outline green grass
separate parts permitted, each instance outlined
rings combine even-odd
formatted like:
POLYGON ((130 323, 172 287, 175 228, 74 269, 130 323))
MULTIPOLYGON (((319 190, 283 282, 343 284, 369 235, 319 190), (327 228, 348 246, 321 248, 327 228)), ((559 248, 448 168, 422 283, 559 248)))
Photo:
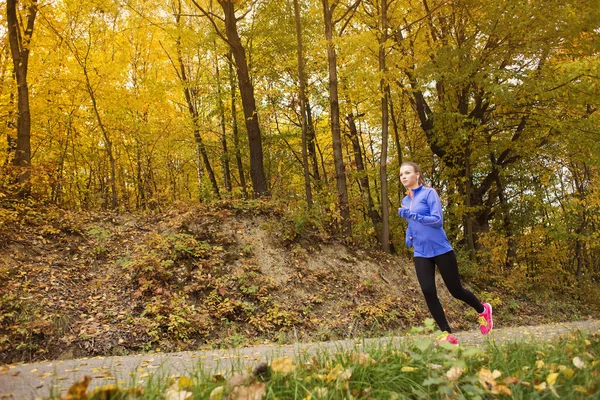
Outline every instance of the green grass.
POLYGON ((262 373, 245 371, 240 367, 229 376, 204 374, 200 368, 183 377, 155 376, 141 387, 117 388, 113 386, 98 389, 77 398, 104 399, 113 398, 224 399, 458 399, 493 399, 497 398, 542 399, 600 399, 600 332, 590 335, 577 332, 550 342, 527 342, 499 344, 489 340, 485 346, 453 346, 449 344, 435 345, 433 339, 416 338, 394 346, 374 347, 355 351, 341 350, 336 353, 303 354, 295 358, 282 358, 269 361, 262 373))

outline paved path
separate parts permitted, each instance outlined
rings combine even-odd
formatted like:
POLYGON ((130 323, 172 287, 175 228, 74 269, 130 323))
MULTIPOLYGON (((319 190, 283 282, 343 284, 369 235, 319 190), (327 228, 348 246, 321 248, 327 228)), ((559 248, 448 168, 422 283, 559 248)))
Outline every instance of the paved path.
MULTIPOLYGON (((92 377, 90 388, 111 384, 127 385, 135 378, 141 383, 157 372, 172 375, 184 375, 199 367, 211 372, 221 372, 226 374, 233 369, 238 369, 274 358, 307 352, 314 353, 325 351, 332 352, 337 350, 354 348, 358 350, 388 344, 394 345, 415 337, 389 337, 359 340, 350 340, 314 343, 301 343, 287 346, 269 345, 223 350, 151 354, 117 357, 98 357, 70 360, 0 366, 0 399, 32 399, 38 397, 47 397, 52 393, 64 393, 76 381, 86 375, 92 377)), ((579 330, 590 333, 600 331, 600 319, 575 322, 545 325, 496 329, 490 334, 490 338, 498 343, 504 343, 514 341, 548 340, 568 332, 579 330)), ((462 345, 481 345, 487 340, 477 331, 457 332, 462 345)))

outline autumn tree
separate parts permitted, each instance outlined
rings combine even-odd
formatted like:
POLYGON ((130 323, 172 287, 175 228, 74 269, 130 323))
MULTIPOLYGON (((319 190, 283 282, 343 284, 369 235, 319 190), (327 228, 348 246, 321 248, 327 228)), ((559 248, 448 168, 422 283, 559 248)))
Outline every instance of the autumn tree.
POLYGON ((339 101, 337 70, 337 58, 335 46, 333 41, 334 35, 338 36, 342 34, 349 21, 352 17, 361 1, 359 0, 347 5, 342 3, 338 0, 322 0, 325 34, 325 38, 327 42, 327 53, 329 77, 329 90, 330 118, 332 139, 332 143, 334 154, 336 184, 338 196, 337 202, 341 219, 342 233, 346 236, 351 236, 352 232, 345 167, 342 152, 339 101), (338 6, 343 9, 340 16, 333 16, 338 6), (340 32, 336 31, 337 27, 341 22, 340 32))
POLYGON ((196 1, 192 0, 203 15, 209 18, 217 33, 229 46, 235 62, 239 88, 241 94, 250 151, 250 172, 255 196, 260 197, 269 194, 263 163, 263 156, 262 139, 255 98, 253 85, 250 77, 246 55, 238 30, 238 21, 246 16, 252 8, 251 2, 243 2, 246 10, 239 18, 236 14, 238 8, 233 0, 217 0, 223 12, 222 16, 215 14, 213 10, 203 6, 196 1))
MULTIPOLYGON (((24 3, 22 7, 26 13, 25 19, 21 16, 21 12, 18 0, 7 0, 6 6, 9 41, 13 64, 13 71, 17 85, 17 132, 16 149, 13 161, 13 165, 26 169, 30 166, 31 158, 31 144, 30 140, 31 130, 31 119, 28 83, 27 79, 29 60, 30 48, 37 11, 37 0, 24 3)), ((22 182, 28 181, 29 173, 24 170, 19 177, 22 182)))

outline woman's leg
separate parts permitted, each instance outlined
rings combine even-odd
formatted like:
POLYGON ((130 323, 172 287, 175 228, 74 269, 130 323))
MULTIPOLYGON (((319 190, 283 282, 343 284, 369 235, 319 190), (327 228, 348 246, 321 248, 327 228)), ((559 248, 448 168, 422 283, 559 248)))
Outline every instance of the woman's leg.
POLYGON ((460 279, 456 257, 454 251, 450 251, 450 252, 434 257, 433 260, 438 267, 445 283, 452 296, 463 301, 475 309, 478 313, 482 313, 484 311, 484 307, 477 297, 471 292, 462 286, 460 279))
POLYGON ((429 310, 441 331, 442 330, 451 333, 451 330, 440 302, 437 294, 435 282, 435 264, 433 259, 420 257, 414 257, 415 267, 416 273, 421 289, 423 293, 429 310))

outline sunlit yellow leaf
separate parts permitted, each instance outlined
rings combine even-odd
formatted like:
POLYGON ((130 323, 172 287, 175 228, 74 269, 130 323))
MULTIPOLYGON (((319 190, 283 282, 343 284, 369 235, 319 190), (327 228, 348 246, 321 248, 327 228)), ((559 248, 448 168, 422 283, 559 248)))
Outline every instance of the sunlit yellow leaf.
POLYGON ((571 379, 574 375, 574 370, 570 368, 567 368, 560 372, 562 372, 562 373, 566 378, 571 379))
POLYGON ((410 372, 417 371, 418 369, 418 368, 407 366, 405 366, 401 368, 401 372, 410 372))
POLYGON ((496 370, 495 369, 492 373, 492 377, 493 379, 497 379, 503 374, 500 371, 496 370))
POLYGON ((545 365, 544 361, 542 360, 537 360, 536 363, 536 368, 540 369, 544 367, 545 365))
POLYGON ((574 386, 574 390, 585 394, 588 394, 588 392, 587 388, 584 387, 579 385, 575 385, 577 386, 574 386))
POLYGON ((559 375, 559 373, 551 373, 547 375, 546 381, 549 386, 554 386, 559 375))
POLYGON ((281 374, 286 375, 295 370, 296 366, 293 363, 293 357, 289 356, 273 360, 271 364, 271 368, 273 372, 281 374))
POLYGON ((178 386, 179 390, 180 390, 194 386, 190 378, 183 376, 185 377, 180 377, 178 381, 178 386))
POLYGON ((337 364, 327 375, 325 378, 326 381, 329 382, 335 381, 341 375, 344 370, 344 368, 339 364, 337 364))

